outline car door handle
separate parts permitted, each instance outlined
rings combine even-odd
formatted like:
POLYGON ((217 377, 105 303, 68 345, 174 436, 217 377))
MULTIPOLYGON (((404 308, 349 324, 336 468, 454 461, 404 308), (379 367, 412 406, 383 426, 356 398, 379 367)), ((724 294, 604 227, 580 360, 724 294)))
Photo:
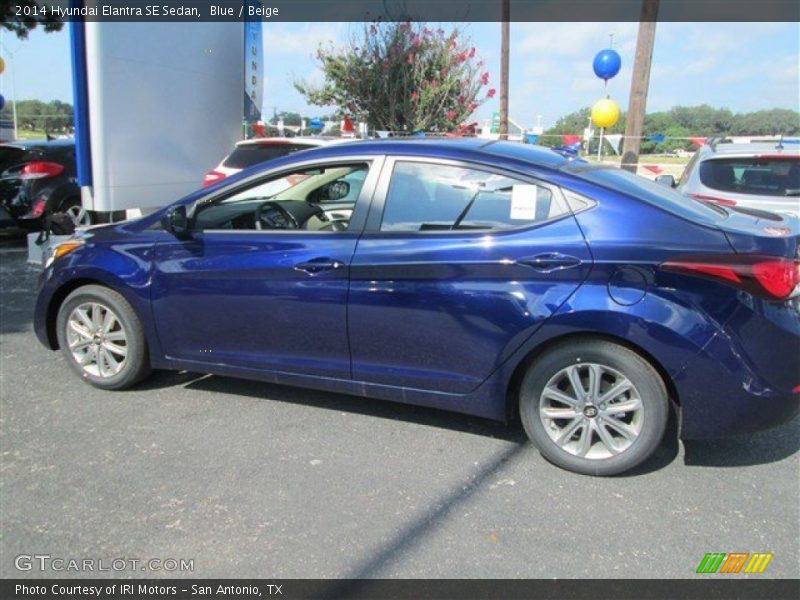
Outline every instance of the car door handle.
POLYGON ((581 265, 582 261, 576 257, 555 252, 548 252, 529 257, 522 258, 517 260, 516 264, 529 267, 541 273, 547 273, 567 269, 581 265))
POLYGON ((345 266, 343 262, 326 257, 322 257, 299 263, 294 265, 295 270, 304 272, 310 275, 315 275, 322 272, 339 269, 345 266))

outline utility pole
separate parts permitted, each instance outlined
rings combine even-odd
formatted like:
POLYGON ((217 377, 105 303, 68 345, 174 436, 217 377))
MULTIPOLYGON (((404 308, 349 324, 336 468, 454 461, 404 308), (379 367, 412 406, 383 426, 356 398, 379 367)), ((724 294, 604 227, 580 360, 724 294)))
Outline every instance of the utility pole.
POLYGON ((508 139, 508 95, 509 73, 509 48, 510 26, 509 20, 510 16, 509 0, 501 0, 501 52, 500 85, 499 136, 501 140, 508 139))
POLYGON ((638 32, 635 58, 632 76, 622 156, 622 168, 635 173, 638 167, 639 153, 646 110, 646 104, 649 82, 659 0, 642 0, 642 8, 638 32))

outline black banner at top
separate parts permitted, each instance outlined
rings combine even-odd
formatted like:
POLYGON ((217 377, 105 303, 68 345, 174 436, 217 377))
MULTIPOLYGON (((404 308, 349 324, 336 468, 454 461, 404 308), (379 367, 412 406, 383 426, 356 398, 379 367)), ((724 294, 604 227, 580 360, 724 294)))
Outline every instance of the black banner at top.
MULTIPOLYGON (((462 22, 488 22, 501 20, 502 0, 212 0, 4 0, 0 0, 4 21, 51 20, 73 21, 77 20, 119 22, 184 22, 261 20, 282 22, 369 21, 378 19, 390 21, 462 22)), ((795 0, 509 0, 510 20, 516 22, 618 22, 643 20, 643 4, 657 4, 656 20, 679 22, 792 22, 800 20, 800 3, 795 0)))

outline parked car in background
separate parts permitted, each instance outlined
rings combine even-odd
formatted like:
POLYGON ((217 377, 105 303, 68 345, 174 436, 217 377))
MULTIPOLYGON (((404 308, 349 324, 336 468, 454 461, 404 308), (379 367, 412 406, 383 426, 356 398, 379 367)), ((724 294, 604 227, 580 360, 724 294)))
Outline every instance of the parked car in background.
POLYGON ((0 145, 0 204, 16 225, 26 229, 37 229, 41 227, 44 216, 48 213, 65 212, 76 225, 91 225, 94 221, 94 215, 82 207, 79 187, 76 180, 75 151, 74 139, 43 140, 19 141, 0 145))
POLYGON ((203 182, 204 187, 213 184, 244 169, 249 168, 264 162, 303 150, 309 149, 344 140, 332 137, 267 137, 244 140, 236 143, 234 150, 221 161, 219 165, 207 173, 203 182))
POLYGON ((676 408, 683 439, 706 438, 770 427, 791 419, 800 409, 800 226, 797 219, 771 221, 699 202, 618 168, 598 166, 536 146, 471 139, 355 142, 297 153, 239 173, 139 220, 89 229, 47 250, 33 324, 39 340, 50 349, 61 349, 68 364, 85 382, 106 390, 130 388, 156 367, 236 376, 423 405, 507 421, 516 414, 543 455, 558 465, 584 474, 608 475, 629 470, 652 455, 666 431, 670 404, 676 408), (263 192, 277 181, 283 190, 276 195, 263 192))
POLYGON ((694 199, 709 202, 723 206, 800 215, 800 147, 795 144, 767 143, 724 143, 720 142, 702 146, 690 160, 677 183, 671 175, 662 175, 656 178, 656 182, 675 187, 679 191, 694 199))

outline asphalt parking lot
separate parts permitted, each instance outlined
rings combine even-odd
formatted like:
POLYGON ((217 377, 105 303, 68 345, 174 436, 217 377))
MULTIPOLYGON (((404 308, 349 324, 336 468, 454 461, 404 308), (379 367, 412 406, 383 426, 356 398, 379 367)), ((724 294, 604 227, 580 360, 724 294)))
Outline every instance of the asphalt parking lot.
MULTIPOLYGON (((5 244, 0 255, 0 577, 104 576, 100 573, 17 571, 13 559, 23 553, 69 558, 193 559, 195 577, 337 578, 342 577, 500 578, 655 577, 690 578, 706 552, 774 552, 774 557, 763 577, 800 577, 800 419, 769 432, 717 442, 665 442, 652 460, 631 476, 603 479, 574 475, 550 465, 526 442, 518 423, 507 426, 475 418, 353 397, 190 373, 160 373, 130 392, 106 393, 82 384, 57 353, 49 352, 37 343, 30 325, 38 268, 26 265, 24 247, 5 244)), ((175 576, 181 573, 145 572, 133 576, 175 576)))

